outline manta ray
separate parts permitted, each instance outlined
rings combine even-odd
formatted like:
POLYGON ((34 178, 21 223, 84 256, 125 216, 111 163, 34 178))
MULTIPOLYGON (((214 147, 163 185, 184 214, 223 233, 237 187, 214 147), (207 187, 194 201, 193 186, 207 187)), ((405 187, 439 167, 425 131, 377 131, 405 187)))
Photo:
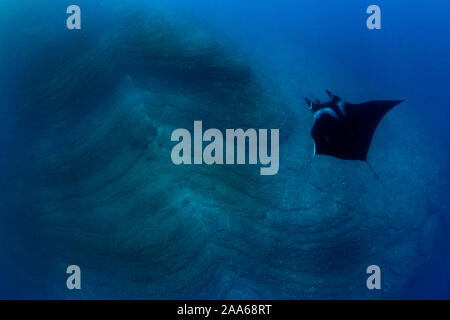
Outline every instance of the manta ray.
POLYGON ((314 116, 315 121, 311 131, 311 135, 314 141, 314 155, 318 154, 331 156, 345 160, 359 160, 367 163, 367 156, 373 135, 379 123, 385 115, 388 112, 394 107, 404 101, 402 100, 385 100, 373 101, 357 104, 349 103, 327 90, 326 91, 331 101, 322 104, 317 98, 315 103, 306 98, 305 99, 314 116))

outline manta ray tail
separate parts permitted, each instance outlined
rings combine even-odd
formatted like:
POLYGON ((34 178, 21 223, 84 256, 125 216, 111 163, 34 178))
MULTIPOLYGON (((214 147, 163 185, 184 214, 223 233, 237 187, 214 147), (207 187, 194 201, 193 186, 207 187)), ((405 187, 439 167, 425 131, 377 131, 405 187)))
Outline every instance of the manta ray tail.
POLYGON ((386 185, 383 182, 380 177, 374 169, 367 160, 365 161, 368 166, 374 175, 377 179, 383 186, 386 190, 387 189, 386 185))

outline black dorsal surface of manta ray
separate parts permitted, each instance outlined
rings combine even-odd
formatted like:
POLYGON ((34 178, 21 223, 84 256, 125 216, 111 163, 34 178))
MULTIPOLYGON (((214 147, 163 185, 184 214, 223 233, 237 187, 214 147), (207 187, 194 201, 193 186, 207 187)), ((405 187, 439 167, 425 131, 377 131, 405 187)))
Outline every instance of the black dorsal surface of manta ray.
POLYGON ((346 160, 356 160, 367 161, 367 156, 373 135, 379 123, 387 112, 404 100, 381 101, 372 101, 358 104, 354 104, 346 102, 326 89, 326 91, 331 100, 325 103, 313 103, 309 99, 305 99, 310 109, 314 115, 315 121, 311 131, 311 135, 314 141, 314 155, 319 154, 331 156, 346 160))

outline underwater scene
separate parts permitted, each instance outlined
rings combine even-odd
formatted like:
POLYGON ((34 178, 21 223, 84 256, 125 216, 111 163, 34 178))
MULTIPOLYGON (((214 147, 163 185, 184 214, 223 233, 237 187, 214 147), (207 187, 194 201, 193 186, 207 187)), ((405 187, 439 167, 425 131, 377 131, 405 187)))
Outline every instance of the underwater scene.
POLYGON ((450 41, 450 1, 436 1, 234 0, 2 0, 0 8, 0 299, 450 299, 450 41))

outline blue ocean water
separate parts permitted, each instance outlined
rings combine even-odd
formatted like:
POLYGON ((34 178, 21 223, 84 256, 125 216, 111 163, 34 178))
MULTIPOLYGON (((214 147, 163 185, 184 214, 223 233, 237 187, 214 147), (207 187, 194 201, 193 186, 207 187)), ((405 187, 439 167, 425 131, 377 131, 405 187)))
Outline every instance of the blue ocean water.
POLYGON ((68 3, 53 1, 3 1, 0 7, 0 97, 0 144, 0 217, 0 298, 212 298, 235 299, 270 298, 367 299, 450 298, 449 219, 449 111, 447 106, 450 66, 448 1, 376 1, 355 1, 343 3, 331 0, 307 1, 168 0, 164 1, 77 1, 82 13, 82 30, 68 31, 66 25, 68 3), (383 119, 373 140, 368 158, 383 182, 378 181, 364 163, 312 156, 311 130, 312 117, 303 101, 305 96, 326 99, 325 88, 352 102, 382 99, 406 99, 383 119), (170 160, 170 133, 176 128, 192 128, 193 120, 203 120, 205 127, 228 128, 280 128, 280 173, 264 178, 254 166, 174 166, 170 160), (69 291, 66 287, 66 267, 72 263, 82 267, 82 291, 69 291), (367 265, 380 265, 383 279, 381 291, 366 290, 367 265), (366 7, 376 3, 382 11, 382 30, 366 29, 366 7))

